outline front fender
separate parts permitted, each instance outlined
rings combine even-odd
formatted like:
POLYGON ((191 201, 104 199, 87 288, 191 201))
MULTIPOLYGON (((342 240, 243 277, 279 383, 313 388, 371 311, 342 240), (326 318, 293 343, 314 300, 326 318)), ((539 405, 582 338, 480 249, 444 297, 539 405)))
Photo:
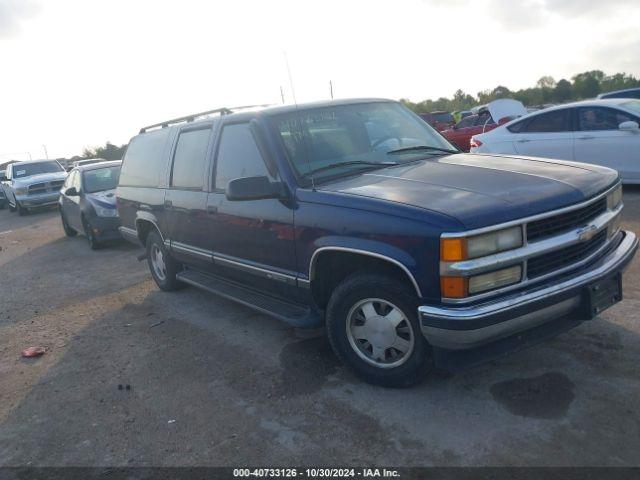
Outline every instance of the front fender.
POLYGON ((372 257, 387 261, 401 268, 405 273, 413 285, 419 298, 423 296, 419 285, 416 276, 418 266, 415 258, 403 250, 395 246, 379 241, 361 238, 337 236, 330 235, 316 239, 314 243, 315 248, 309 263, 308 276, 309 281, 313 281, 315 270, 317 260, 322 252, 333 251, 349 252, 372 257))

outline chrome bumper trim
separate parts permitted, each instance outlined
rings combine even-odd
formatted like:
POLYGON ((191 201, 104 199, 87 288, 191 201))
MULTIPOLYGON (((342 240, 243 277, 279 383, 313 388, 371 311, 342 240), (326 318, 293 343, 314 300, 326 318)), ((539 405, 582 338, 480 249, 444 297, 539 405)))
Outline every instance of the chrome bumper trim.
MULTIPOLYGON (((461 348, 466 348, 467 342, 463 339, 470 336, 474 337, 476 342, 487 342, 493 340, 497 325, 504 325, 500 332, 502 336, 535 326, 538 318, 535 314, 560 304, 561 302, 538 310, 491 325, 479 328, 463 329, 447 329, 423 324, 422 319, 450 321, 481 321, 496 315, 508 315, 510 311, 569 292, 573 289, 579 288, 599 279, 613 272, 621 270, 634 255, 638 247, 638 239, 634 233, 625 230, 624 237, 616 249, 603 258, 598 266, 580 275, 532 292, 516 294, 506 299, 493 301, 478 305, 465 307, 419 306, 418 311, 424 335, 434 345, 439 346, 444 342, 450 349, 452 345, 459 344, 461 348), (476 334, 469 334, 468 331, 476 331, 476 334)), ((554 319, 547 310, 542 316, 550 321, 554 319)))

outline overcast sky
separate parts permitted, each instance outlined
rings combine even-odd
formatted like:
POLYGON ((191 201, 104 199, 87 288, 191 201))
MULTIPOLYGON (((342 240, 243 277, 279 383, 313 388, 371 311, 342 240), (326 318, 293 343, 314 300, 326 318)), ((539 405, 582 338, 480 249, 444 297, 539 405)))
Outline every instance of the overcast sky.
POLYGON ((370 96, 419 100, 451 95, 458 87, 472 94, 502 84, 514 89, 532 86, 541 75, 551 75, 557 80, 585 70, 600 69, 608 73, 623 71, 640 77, 640 0, 631 0, 237 0, 207 1, 185 0, 0 0, 0 159, 44 158, 44 144, 51 158, 80 154, 84 146, 126 142, 143 125, 210 108, 256 103, 280 103, 280 86, 288 103, 293 101, 283 53, 288 57, 298 102, 329 98, 329 79, 333 80, 336 98, 370 96))

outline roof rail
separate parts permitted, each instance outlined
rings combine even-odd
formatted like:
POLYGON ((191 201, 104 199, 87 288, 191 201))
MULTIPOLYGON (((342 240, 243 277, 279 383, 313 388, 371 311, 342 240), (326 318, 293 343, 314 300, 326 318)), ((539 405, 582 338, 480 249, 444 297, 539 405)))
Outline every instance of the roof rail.
POLYGON ((262 104, 258 105, 249 105, 233 107, 224 107, 176 118, 141 128, 139 133, 144 133, 151 129, 160 127, 161 128, 166 128, 170 125, 186 122, 191 122, 200 117, 216 114, 223 115, 234 113, 235 111, 252 108, 257 108, 270 106, 273 104, 262 104))

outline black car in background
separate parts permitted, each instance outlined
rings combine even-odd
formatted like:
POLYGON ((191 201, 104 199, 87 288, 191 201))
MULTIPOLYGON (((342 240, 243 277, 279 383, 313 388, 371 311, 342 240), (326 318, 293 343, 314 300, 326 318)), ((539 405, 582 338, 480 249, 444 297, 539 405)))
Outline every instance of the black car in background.
POLYGON ((121 238, 118 228, 120 223, 116 206, 115 190, 119 180, 122 161, 110 161, 75 167, 69 174, 61 190, 59 201, 62 225, 67 236, 74 236, 81 231, 87 238, 92 249, 99 249, 106 241, 117 240, 121 238))

